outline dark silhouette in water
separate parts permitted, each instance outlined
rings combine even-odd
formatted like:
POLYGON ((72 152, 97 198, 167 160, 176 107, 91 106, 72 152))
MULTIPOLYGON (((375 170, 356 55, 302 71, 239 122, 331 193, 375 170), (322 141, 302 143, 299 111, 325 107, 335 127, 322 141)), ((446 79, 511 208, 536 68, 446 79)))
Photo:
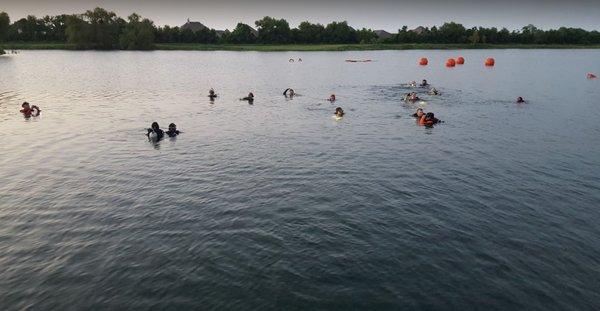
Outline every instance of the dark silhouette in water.
POLYGON ((151 125, 151 128, 149 128, 148 127, 146 136, 151 140, 154 141, 160 141, 164 136, 164 131, 161 129, 160 128, 158 123, 157 122, 153 122, 151 125))

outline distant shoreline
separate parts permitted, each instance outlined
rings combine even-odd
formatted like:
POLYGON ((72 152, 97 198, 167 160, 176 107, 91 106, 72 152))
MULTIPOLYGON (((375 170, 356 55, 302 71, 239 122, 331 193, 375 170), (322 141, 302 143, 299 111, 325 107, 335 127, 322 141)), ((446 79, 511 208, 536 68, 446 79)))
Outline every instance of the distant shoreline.
MULTIPOLYGON (((362 51, 385 50, 452 50, 475 49, 600 49, 600 45, 546 44, 548 45, 538 44, 429 44, 425 43, 421 44, 312 44, 281 44, 277 45, 247 44, 232 45, 228 44, 206 44, 184 43, 155 44, 154 50, 207 51, 248 51, 271 52, 300 51, 362 51)), ((2 49, 9 50, 76 50, 74 45, 63 43, 27 42, 8 42, 0 44, 2 49)))

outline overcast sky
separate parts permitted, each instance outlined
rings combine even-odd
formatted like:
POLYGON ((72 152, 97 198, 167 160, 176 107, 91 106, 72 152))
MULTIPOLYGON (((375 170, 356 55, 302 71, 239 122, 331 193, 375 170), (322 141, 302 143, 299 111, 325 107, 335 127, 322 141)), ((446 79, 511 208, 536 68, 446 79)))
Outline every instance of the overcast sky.
POLYGON ((507 27, 512 31, 530 23, 545 29, 563 26, 584 28, 590 30, 600 30, 600 0, 501 0, 490 2, 483 0, 300 0, 293 1, 285 0, 163 0, 0 0, 0 11, 6 11, 13 21, 30 14, 38 16, 66 13, 79 13, 98 6, 111 10, 124 17, 133 12, 138 13, 153 20, 158 25, 180 26, 189 18, 194 21, 199 21, 210 27, 218 29, 232 28, 240 21, 254 26, 254 21, 266 15, 286 19, 292 27, 305 20, 324 24, 334 20, 339 21, 347 20, 352 27, 361 28, 383 29, 395 33, 403 24, 413 28, 420 25, 428 26, 439 25, 446 21, 457 21, 468 27, 477 26, 486 26, 507 27))

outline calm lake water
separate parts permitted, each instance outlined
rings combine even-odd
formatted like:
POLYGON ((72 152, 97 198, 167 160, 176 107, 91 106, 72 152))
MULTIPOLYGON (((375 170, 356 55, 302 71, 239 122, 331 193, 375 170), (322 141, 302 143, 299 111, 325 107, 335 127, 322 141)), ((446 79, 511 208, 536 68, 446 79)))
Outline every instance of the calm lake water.
POLYGON ((586 72, 600 73, 600 50, 476 50, 462 51, 291 52, 287 53, 230 52, 96 52, 28 51, 0 59, 0 309, 64 310, 73 309, 373 309, 592 310, 600 308, 600 80, 586 80, 586 72), (408 104, 400 101, 403 94, 412 90, 402 84, 424 78, 443 93, 440 97, 422 96, 426 103, 408 104), (184 134, 152 144, 143 134, 154 120, 164 128, 173 121, 184 134), (446 122, 431 128, 418 127, 411 115, 419 105, 446 122), (18 110, 24 100, 41 107, 42 116, 25 120, 18 110), (446 57, 464 56, 467 64, 450 70, 443 66, 446 57), (340 122, 331 118, 336 105, 348 113, 340 122), (289 86, 302 95, 289 100, 281 94, 289 86), (251 91, 257 96, 253 105, 237 100, 251 91), (212 104, 205 95, 211 86, 221 96, 212 104), (345 63, 346 58, 373 59, 372 63, 345 63), (495 68, 483 67, 485 57, 496 57, 495 68), (416 65, 423 55, 431 61, 427 68, 416 65), (335 105, 324 101, 332 92, 339 98, 335 105), (529 103, 515 105, 516 96, 523 96, 529 103), (304 62, 289 63, 287 59, 300 57, 304 62))

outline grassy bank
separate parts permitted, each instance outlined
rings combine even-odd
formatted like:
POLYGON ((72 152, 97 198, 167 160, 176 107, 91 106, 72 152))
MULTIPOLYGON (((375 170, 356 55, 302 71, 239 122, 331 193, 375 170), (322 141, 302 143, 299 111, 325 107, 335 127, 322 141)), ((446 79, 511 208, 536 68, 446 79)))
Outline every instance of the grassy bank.
MULTIPOLYGON (((203 44, 170 43, 166 44, 156 44, 156 50, 176 50, 199 51, 259 51, 266 52, 289 51, 358 51, 381 50, 444 50, 467 49, 600 49, 600 45, 541 45, 507 44, 318 44, 314 45, 304 44, 274 45, 245 44, 243 45, 229 45, 203 44)), ((3 44, 4 49, 9 50, 72 50, 75 46, 64 43, 9 43, 3 44)))

